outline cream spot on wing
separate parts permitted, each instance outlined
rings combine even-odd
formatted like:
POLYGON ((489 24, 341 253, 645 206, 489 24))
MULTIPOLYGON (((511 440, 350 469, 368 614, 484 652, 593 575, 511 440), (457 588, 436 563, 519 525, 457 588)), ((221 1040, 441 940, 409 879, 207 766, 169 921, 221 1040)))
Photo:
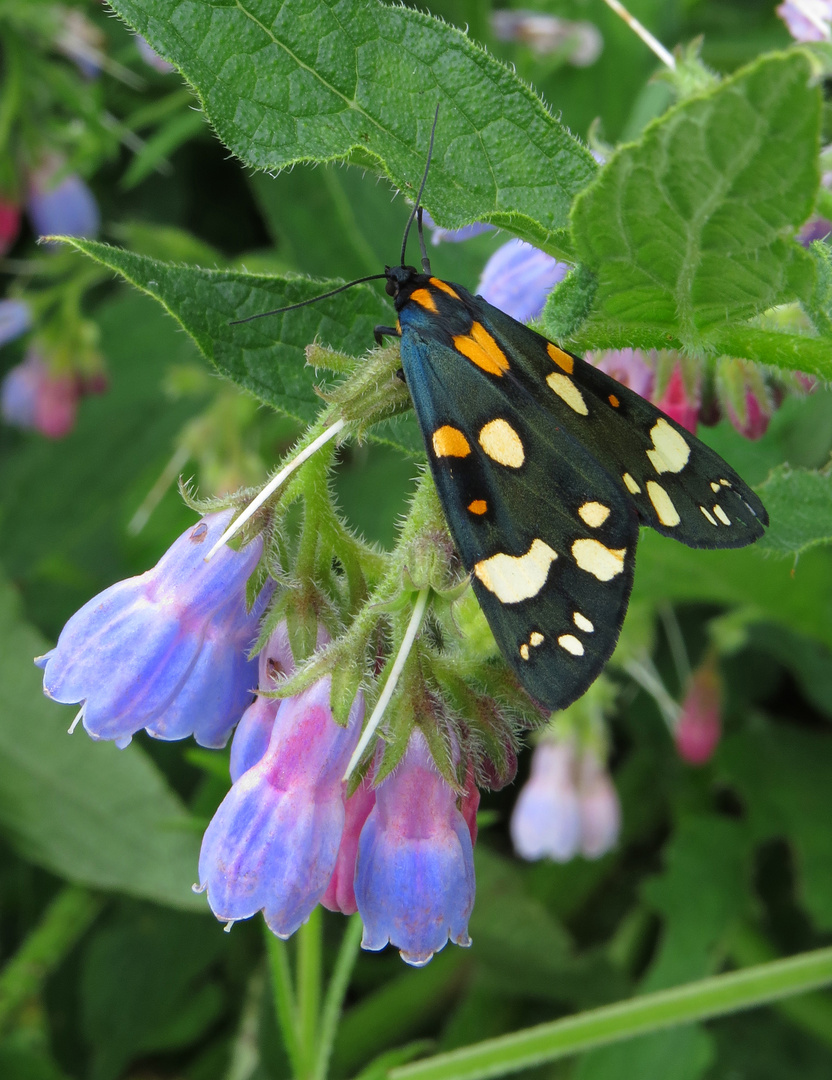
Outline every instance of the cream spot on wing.
POLYGON ((731 483, 726 479, 720 479, 719 484, 726 487, 731 487, 731 483))
POLYGON ((560 636, 557 640, 560 646, 574 656, 582 656, 584 652, 583 644, 573 635, 568 634, 560 636))
POLYGON ((512 426, 505 419, 496 419, 484 425, 479 434, 479 442, 482 448, 491 459, 504 466, 518 469, 523 464, 525 457, 522 441, 512 426))
POLYGON ((547 345, 547 351, 550 359, 564 371, 568 374, 572 375, 574 367, 574 361, 572 357, 553 344, 550 341, 547 345))
POLYGON ((544 635, 534 630, 530 636, 529 642, 531 646, 536 647, 543 643, 544 639, 544 635))
POLYGON ((444 425, 433 432, 432 439, 433 449, 436 457, 464 457, 471 453, 470 446, 463 432, 449 425, 444 425))
POLYGON ((587 633, 590 633, 594 632, 594 624, 580 612, 573 612, 573 620, 576 626, 581 630, 587 633))
POLYGON ((663 418, 657 421, 650 432, 654 449, 646 451, 647 455, 657 473, 669 472, 674 473, 681 472, 689 460, 690 454, 690 447, 686 439, 663 418))
POLYGON ((586 524, 592 528, 597 528, 604 524, 610 513, 610 508, 598 502, 586 502, 579 508, 578 513, 581 518, 586 524))
POLYGON ((601 581, 608 581, 623 571, 626 549, 609 549, 598 540, 582 538, 575 541, 572 546, 572 554, 579 568, 591 574, 601 581))
POLYGON ((703 514, 708 522, 713 525, 717 527, 717 522, 705 506, 700 505, 700 509, 703 514))
POLYGON ((520 647, 519 651, 522 659, 528 660, 530 655, 529 645, 524 642, 520 647))
POLYGON ((721 489, 719 484, 715 482, 711 482, 710 486, 712 491, 716 493, 720 491, 721 489))
POLYGON ((584 416, 588 415, 588 410, 581 392, 567 376, 555 371, 547 376, 546 381, 548 385, 573 411, 584 416))
POLYGON ((663 487, 654 481, 648 481, 646 487, 649 498, 654 507, 660 523, 668 528, 678 525, 681 519, 676 508, 668 494, 663 487))
POLYGON ((713 507, 713 514, 725 525, 730 525, 731 522, 724 510, 718 504, 713 507))
POLYGON ((622 478, 628 490, 631 494, 638 494, 642 491, 639 485, 629 473, 624 473, 622 478))
POLYGON ((557 559, 557 553, 540 539, 535 539, 526 555, 516 556, 500 553, 474 564, 474 575, 504 604, 516 603, 536 596, 546 583, 551 563, 557 559))

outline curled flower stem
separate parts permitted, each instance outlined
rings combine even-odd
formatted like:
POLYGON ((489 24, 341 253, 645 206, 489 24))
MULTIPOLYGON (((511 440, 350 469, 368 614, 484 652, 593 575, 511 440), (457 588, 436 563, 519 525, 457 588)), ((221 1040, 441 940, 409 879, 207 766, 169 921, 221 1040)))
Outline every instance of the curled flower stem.
POLYGON ((407 628, 392 668, 371 716, 351 757, 343 778, 347 782, 380 724, 387 706, 392 698, 410 652, 420 629, 427 605, 430 589, 426 586, 419 593, 407 628))
POLYGON ((171 488, 179 474, 190 458, 190 449, 183 443, 176 450, 128 523, 127 530, 129 535, 134 536, 139 534, 162 499, 167 491, 171 488))
POLYGON ((338 419, 299 453, 265 485, 261 491, 226 530, 204 558, 207 563, 220 548, 227 543, 294 471, 315 454, 317 450, 339 434, 346 425, 346 420, 338 419))
POLYGON ((673 56, 618 0, 605 0, 606 4, 618 15, 670 70, 675 71, 676 67, 676 62, 673 56))
POLYGON ((669 729, 673 732, 677 725, 680 713, 680 707, 668 692, 653 665, 649 659, 643 662, 631 660, 624 665, 626 671, 655 701, 669 729))

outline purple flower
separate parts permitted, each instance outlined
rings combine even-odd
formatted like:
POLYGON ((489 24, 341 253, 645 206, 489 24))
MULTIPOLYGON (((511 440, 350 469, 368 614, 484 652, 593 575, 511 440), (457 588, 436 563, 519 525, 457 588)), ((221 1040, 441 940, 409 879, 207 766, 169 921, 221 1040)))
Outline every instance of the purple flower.
MULTIPOLYGON (((230 773, 232 782, 236 782, 245 772, 259 762, 267 751, 281 700, 258 694, 254 702, 247 708, 234 733, 230 756, 230 773)), ((271 691, 280 680, 293 674, 295 670, 295 661, 291 650, 286 622, 282 621, 274 630, 258 658, 258 690, 271 691)), ((323 626, 318 627, 317 648, 329 641, 329 636, 323 626)))
POLYGON ((25 429, 33 429, 52 439, 63 438, 74 428, 80 391, 77 379, 68 374, 54 375, 36 351, 29 350, 23 360, 6 374, 0 387, 0 412, 7 423, 25 429))
POLYGON ((258 537, 239 552, 223 546, 208 564, 203 559, 232 517, 231 510, 207 516, 179 538, 150 572, 112 585, 81 608, 65 626, 54 649, 36 661, 44 670, 44 693, 62 703, 82 702, 83 725, 94 739, 112 739, 122 748, 141 727, 156 738, 175 741, 191 734, 203 746, 222 747, 250 700, 258 665, 246 655, 256 637, 259 618, 270 591, 264 588, 253 611, 246 611, 245 584, 259 561, 263 541, 258 537))
POLYGON ((647 360, 641 350, 630 348, 617 350, 606 350, 599 352, 587 352, 585 359, 601 370, 646 399, 650 399, 653 390, 655 373, 653 367, 647 360))
POLYGON ((62 167, 60 163, 52 159, 30 175, 27 203, 27 210, 33 229, 37 235, 64 235, 82 237, 95 237, 100 230, 100 214, 95 198, 87 185, 77 174, 71 173, 56 182, 55 177, 61 175, 62 167))
POLYGON ((527 322, 536 318, 541 314, 547 297, 552 288, 565 277, 570 268, 569 264, 561 262, 520 239, 512 239, 498 249, 487 262, 476 291, 487 301, 519 321, 527 322))
POLYGON ((784 20, 791 35, 799 42, 822 41, 830 41, 830 23, 832 23, 832 0, 788 0, 776 8, 777 14, 784 20))
POLYGON ((568 861, 580 852, 587 858, 597 858, 611 849, 617 840, 620 824, 620 808, 616 792, 608 773, 594 755, 586 752, 579 762, 572 743, 545 739, 538 744, 533 754, 531 776, 518 797, 511 820, 511 834, 515 849, 522 858, 535 860, 547 857, 558 862, 568 861))
POLYGON ((14 299, 1 299, 0 304, 0 345, 10 342, 25 333, 31 326, 32 320, 30 307, 25 301, 14 299))
POLYGON ((330 709, 331 677, 325 678, 297 696, 281 702, 266 755, 234 783, 208 827, 203 840, 199 864, 201 889, 207 889, 209 905, 219 919, 230 921, 248 918, 262 910, 269 928, 279 937, 288 937, 300 927, 323 896, 335 868, 345 822, 345 793, 342 777, 359 736, 364 709, 362 694, 356 696, 346 728, 337 725, 330 709))
POLYGON ((376 789, 376 804, 361 831, 355 881, 355 896, 364 927, 362 947, 377 952, 389 942, 399 949, 403 959, 413 966, 423 966, 450 940, 462 946, 470 945, 467 928, 475 893, 473 850, 469 828, 457 805, 457 795, 437 771, 422 732, 415 727, 400 765, 376 789))

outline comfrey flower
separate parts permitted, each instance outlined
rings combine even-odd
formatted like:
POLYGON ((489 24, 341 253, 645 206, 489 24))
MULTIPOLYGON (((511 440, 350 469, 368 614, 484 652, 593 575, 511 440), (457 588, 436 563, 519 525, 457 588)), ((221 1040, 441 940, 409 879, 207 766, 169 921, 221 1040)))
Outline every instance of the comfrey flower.
POLYGON ((83 703, 79 716, 93 739, 113 739, 118 747, 128 746, 133 734, 143 728, 156 738, 173 741, 193 734, 198 744, 221 748, 250 701, 258 666, 248 656, 268 594, 264 588, 253 611, 246 611, 246 584, 261 556, 262 540, 258 537, 238 552, 224 546, 208 564, 204 557, 231 519, 232 511, 208 515, 178 538, 153 569, 140 576, 118 582, 88 602, 66 623, 55 648, 35 662, 44 670, 44 693, 60 703, 83 703))
POLYGON ((547 297, 554 286, 565 277, 570 268, 569 264, 557 260, 553 257, 525 242, 515 238, 503 245, 491 256, 483 270, 476 292, 489 302, 518 321, 527 322, 540 317, 547 297))
POLYGON ((721 736, 721 687, 715 659, 710 657, 693 674, 683 702, 681 712, 674 733, 674 739, 679 756, 690 765, 703 765, 713 756, 721 736))
POLYGON ((776 8, 777 14, 784 20, 791 35, 799 42, 822 41, 829 41, 832 36, 832 0, 788 0, 776 8))
POLYGON ((566 862, 579 853, 590 859, 597 858, 609 851, 617 841, 620 828, 620 806, 615 788, 606 769, 593 754, 585 752, 579 761, 572 742, 544 739, 536 747, 532 759, 531 776, 518 797, 511 820, 511 835, 516 852, 528 861, 547 857, 558 862, 566 862))
POLYGON ((80 389, 78 379, 66 374, 59 375, 53 374, 37 352, 29 350, 22 362, 8 371, 0 385, 0 414, 8 424, 24 429, 36 430, 48 438, 59 439, 69 434, 75 426, 80 389))
POLYGON ((652 394, 655 381, 655 367, 649 363, 640 349, 626 348, 618 350, 606 350, 598 352, 588 352, 585 357, 586 360, 644 398, 650 399, 652 394))
POLYGON ((77 174, 71 173, 56 181, 61 172, 62 166, 57 160, 51 159, 30 175, 26 205, 28 215, 35 233, 40 236, 51 235, 64 235, 80 237, 96 237, 100 228, 100 213, 93 194, 86 184, 77 174))
POLYGON ((382 950, 389 942, 400 950, 403 960, 414 966, 424 966, 449 940, 461 946, 471 945, 467 928, 475 897, 472 834, 457 804, 457 795, 436 769, 423 733, 415 727, 401 763, 376 789, 376 802, 360 834, 355 880, 355 898, 364 926, 362 947, 372 951, 382 950))
POLYGON ((16 299, 1 299, 0 304, 0 346, 13 341, 27 331, 32 326, 32 315, 30 306, 25 301, 16 299))
POLYGON ((698 386, 690 387, 686 381, 681 363, 677 360, 661 395, 652 398, 655 405, 692 434, 696 434, 700 408, 698 386))
POLYGON ((359 736, 364 710, 363 695, 357 694, 345 728, 334 722, 330 706, 331 677, 326 677, 305 691, 280 703, 267 751, 259 761, 235 781, 206 830, 199 859, 200 889, 207 890, 209 904, 218 918, 230 922, 251 917, 261 910, 271 931, 284 939, 297 931, 323 897, 335 869, 346 820, 344 772, 359 736))

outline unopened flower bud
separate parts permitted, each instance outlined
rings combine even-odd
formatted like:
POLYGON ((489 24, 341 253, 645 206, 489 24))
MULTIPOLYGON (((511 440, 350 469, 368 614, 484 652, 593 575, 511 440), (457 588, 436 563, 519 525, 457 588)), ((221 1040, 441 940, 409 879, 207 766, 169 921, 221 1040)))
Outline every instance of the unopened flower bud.
POLYGON ((682 759, 692 765, 702 765, 712 757, 721 737, 721 696, 719 676, 715 660, 709 657, 694 673, 684 699, 680 716, 674 734, 677 751, 682 759))

